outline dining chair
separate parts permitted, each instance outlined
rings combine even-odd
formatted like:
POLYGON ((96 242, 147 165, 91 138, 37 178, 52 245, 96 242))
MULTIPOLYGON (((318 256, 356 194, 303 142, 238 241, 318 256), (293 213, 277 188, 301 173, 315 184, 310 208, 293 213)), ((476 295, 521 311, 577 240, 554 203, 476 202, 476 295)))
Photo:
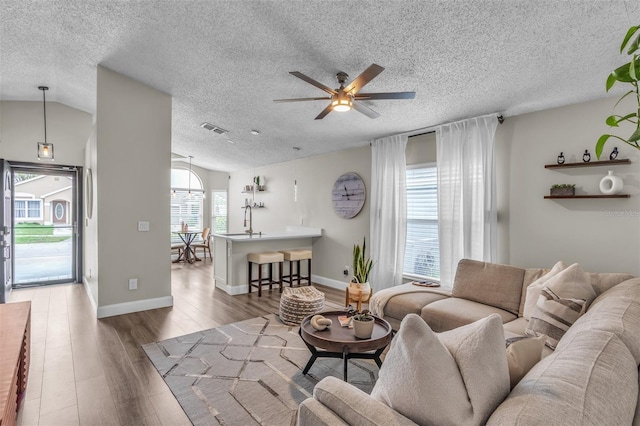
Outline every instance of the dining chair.
POLYGON ((192 243, 191 246, 197 256, 197 249, 202 247, 203 251, 203 256, 206 261, 206 254, 208 250, 209 256, 212 260, 212 256, 210 248, 210 228, 206 227, 208 228, 204 228, 201 236, 203 241, 195 243, 192 243))

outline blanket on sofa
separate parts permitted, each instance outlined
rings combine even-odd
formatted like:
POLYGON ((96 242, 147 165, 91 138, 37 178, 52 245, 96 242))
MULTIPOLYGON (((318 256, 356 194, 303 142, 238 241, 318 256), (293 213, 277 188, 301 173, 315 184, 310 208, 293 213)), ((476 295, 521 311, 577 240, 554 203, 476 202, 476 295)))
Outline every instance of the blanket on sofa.
POLYGON ((373 294, 369 302, 369 309, 373 315, 383 318, 384 312, 384 308, 389 300, 394 297, 403 294, 421 292, 425 292, 443 294, 449 296, 451 295, 450 290, 435 288, 422 287, 408 283, 397 286, 381 290, 373 294))

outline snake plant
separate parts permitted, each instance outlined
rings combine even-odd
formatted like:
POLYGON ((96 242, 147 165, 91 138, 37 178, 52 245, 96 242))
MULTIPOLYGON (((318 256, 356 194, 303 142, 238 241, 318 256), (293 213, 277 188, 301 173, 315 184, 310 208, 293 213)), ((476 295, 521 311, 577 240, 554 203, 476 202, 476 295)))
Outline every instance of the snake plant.
POLYGON ((373 262, 370 258, 366 257, 366 236, 363 240, 362 248, 357 244, 354 245, 353 250, 353 277, 352 281, 359 283, 364 283, 368 282, 370 272, 373 266, 373 262))

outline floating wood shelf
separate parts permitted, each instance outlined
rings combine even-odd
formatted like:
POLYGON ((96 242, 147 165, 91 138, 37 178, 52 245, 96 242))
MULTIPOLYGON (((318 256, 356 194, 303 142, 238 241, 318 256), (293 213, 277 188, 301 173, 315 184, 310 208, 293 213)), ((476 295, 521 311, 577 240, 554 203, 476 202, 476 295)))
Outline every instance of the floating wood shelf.
POLYGON ((551 196, 549 195, 543 197, 546 199, 586 199, 609 198, 630 198, 630 194, 616 194, 614 195, 584 195, 562 196, 551 196))
POLYGON ((566 168, 587 167, 602 166, 613 166, 629 164, 631 163, 630 159, 617 159, 615 160, 598 161, 590 162, 579 162, 559 164, 546 164, 545 168, 551 169, 566 168))

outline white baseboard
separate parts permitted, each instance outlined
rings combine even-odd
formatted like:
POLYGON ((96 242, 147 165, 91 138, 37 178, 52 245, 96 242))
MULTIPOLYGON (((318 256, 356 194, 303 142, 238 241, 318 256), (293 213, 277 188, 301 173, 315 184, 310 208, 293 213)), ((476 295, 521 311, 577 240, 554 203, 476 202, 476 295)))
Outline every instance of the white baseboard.
POLYGON ((173 306, 173 296, 167 296, 163 297, 148 299, 134 301, 102 306, 98 307, 97 312, 97 318, 103 318, 113 316, 154 309, 173 306))
POLYGON ((230 295, 248 294, 248 289, 246 285, 242 286, 228 286, 225 284, 220 283, 217 279, 215 284, 216 288, 221 290, 225 292, 230 295))
POLYGON ((89 288, 88 286, 88 282, 84 276, 82 281, 85 288, 85 291, 88 297, 90 302, 93 309, 93 312, 97 314, 98 310, 97 304, 93 297, 92 293, 89 288))
POLYGON ((333 288, 341 290, 345 290, 347 285, 346 281, 335 280, 325 277, 312 274, 312 282, 324 285, 333 288))

